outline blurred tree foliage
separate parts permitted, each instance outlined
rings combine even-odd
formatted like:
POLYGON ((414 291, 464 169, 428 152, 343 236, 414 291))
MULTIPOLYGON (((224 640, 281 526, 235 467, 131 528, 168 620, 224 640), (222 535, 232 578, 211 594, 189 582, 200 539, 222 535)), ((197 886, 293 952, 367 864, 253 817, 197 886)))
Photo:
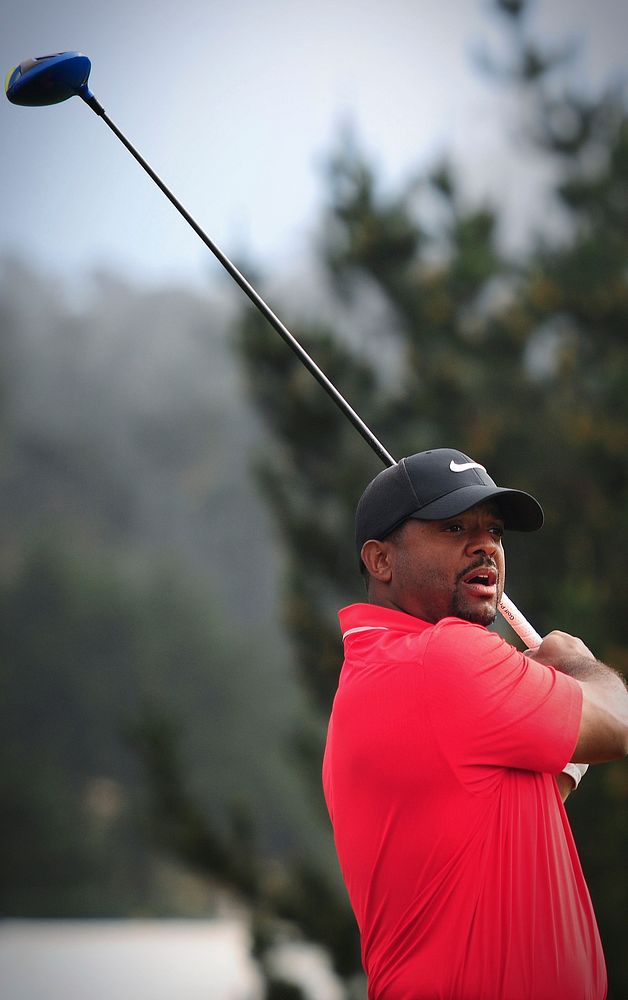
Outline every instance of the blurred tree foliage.
MULTIPOLYGON (((330 203, 320 252, 343 310, 339 322, 295 318, 291 328, 388 449, 398 456, 435 446, 455 446, 485 462, 495 479, 533 492, 542 499, 548 517, 542 537, 509 539, 511 593, 541 632, 557 627, 583 636, 600 657, 624 671, 628 668, 628 618, 624 613, 626 552, 628 547, 628 355, 625 338, 628 325, 628 118, 622 94, 611 90, 594 95, 579 89, 567 72, 572 54, 565 48, 546 48, 530 31, 528 3, 499 0, 494 5, 510 38, 505 61, 484 56, 485 69, 520 94, 521 124, 533 152, 553 168, 554 227, 539 220, 537 235, 517 254, 504 248, 497 204, 472 205, 465 197, 458 170, 446 162, 392 194, 382 192, 373 169, 351 142, 344 142, 329 167, 330 203), (379 327, 367 322, 359 337, 347 316, 366 295, 373 304, 379 327)), ((246 310, 237 334, 251 393, 275 440, 258 461, 258 474, 285 544, 287 564, 282 607, 298 664, 317 716, 309 731, 295 737, 303 767, 319 805, 323 733, 342 658, 335 613, 340 606, 361 598, 352 540, 354 506, 365 484, 382 466, 299 363, 255 312, 246 310)), ((623 853, 628 829, 628 780, 621 764, 592 770, 568 807, 605 943, 612 996, 628 996, 628 970, 621 936, 626 907, 623 853)), ((344 941, 330 948, 337 970, 349 981, 344 941)), ((331 924, 347 906, 342 892, 330 902, 324 919, 331 924)))
POLYGON ((283 737, 300 700, 273 618, 273 555, 267 522, 242 458, 260 437, 256 422, 245 406, 236 367, 227 349, 225 307, 214 303, 211 334, 208 338, 208 302, 176 290, 138 291, 106 275, 98 276, 80 308, 65 301, 56 285, 17 262, 3 261, 0 271, 0 711, 0 783, 2 790, 0 913, 9 916, 97 916, 214 913, 216 895, 153 847, 148 838, 145 789, 135 750, 137 729, 161 713, 180 731, 179 755, 204 815, 219 827, 226 825, 236 799, 245 799, 265 851, 278 853, 304 838, 317 850, 306 801, 283 757, 283 737), (257 583, 262 564, 268 576, 263 589, 257 583))

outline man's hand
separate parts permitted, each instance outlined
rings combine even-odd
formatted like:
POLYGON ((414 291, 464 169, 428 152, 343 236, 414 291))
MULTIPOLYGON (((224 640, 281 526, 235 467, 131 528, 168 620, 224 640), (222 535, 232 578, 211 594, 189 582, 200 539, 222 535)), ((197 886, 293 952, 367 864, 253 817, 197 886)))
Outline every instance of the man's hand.
MULTIPOLYGON (((551 665, 565 673, 574 674, 569 668, 571 662, 580 659, 588 659, 596 663, 596 659, 594 655, 582 641, 581 639, 560 631, 553 631, 544 638, 539 646, 525 652, 530 658, 547 665, 551 665)), ((577 666, 574 662, 572 670, 577 670, 577 666)))

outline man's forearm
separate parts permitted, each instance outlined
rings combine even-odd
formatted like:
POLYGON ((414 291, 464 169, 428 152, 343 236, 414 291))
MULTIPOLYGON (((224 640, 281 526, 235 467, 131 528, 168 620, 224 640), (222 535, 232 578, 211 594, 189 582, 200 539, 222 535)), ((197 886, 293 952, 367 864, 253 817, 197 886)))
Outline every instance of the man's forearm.
POLYGON ((628 696, 625 680, 621 674, 612 668, 591 656, 568 656, 551 664, 561 672, 569 675, 582 682, 608 683, 611 690, 616 688, 618 692, 622 692, 628 696))
POLYGON ((572 758, 575 762, 590 763, 601 762, 619 758, 628 754, 628 692, 624 678, 617 671, 596 659, 588 648, 577 638, 561 632, 551 632, 537 649, 527 652, 531 658, 551 666, 574 679, 581 686, 583 697, 582 714, 577 746, 572 758))
POLYGON ((615 759, 628 754, 628 692, 624 678, 612 668, 596 660, 581 657, 574 660, 557 664, 557 668, 579 682, 583 689, 583 714, 579 740, 573 757, 574 761, 592 763, 615 759))

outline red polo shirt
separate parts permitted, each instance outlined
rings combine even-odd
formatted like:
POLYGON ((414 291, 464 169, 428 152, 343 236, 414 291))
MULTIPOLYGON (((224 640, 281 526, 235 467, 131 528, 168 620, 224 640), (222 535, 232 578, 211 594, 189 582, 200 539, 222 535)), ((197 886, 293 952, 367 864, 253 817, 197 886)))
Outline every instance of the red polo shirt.
POLYGON ((582 700, 581 687, 567 675, 532 661, 489 630, 451 617, 432 625, 400 612, 368 605, 355 605, 340 612, 346 655, 331 715, 323 768, 324 791, 333 826, 339 861, 362 937, 362 952, 372 1000, 602 1000, 606 995, 605 965, 593 910, 554 775, 569 761, 578 738, 582 700))

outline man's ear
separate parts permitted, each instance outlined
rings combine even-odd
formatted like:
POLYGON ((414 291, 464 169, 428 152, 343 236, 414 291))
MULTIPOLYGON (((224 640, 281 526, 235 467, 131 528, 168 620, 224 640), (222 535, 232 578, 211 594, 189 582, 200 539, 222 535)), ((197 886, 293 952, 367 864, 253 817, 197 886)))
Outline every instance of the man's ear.
POLYGON ((383 583, 389 583, 392 576, 391 551, 391 546, 389 542, 376 540, 369 540, 364 543, 361 552, 361 557, 370 575, 373 579, 383 583))

